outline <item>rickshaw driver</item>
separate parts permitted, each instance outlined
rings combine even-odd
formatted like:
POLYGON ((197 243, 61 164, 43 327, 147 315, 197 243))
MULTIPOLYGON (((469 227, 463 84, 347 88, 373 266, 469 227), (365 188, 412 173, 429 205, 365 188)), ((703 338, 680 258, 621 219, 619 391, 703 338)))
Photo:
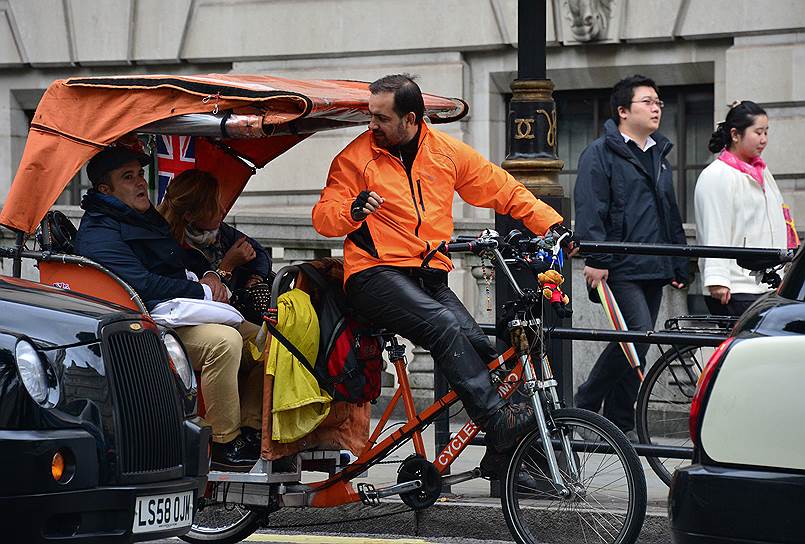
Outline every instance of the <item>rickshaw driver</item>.
POLYGON ((453 264, 442 254, 435 255, 429 268, 422 268, 423 257, 453 233, 452 208, 454 191, 469 203, 518 218, 533 232, 542 234, 552 229, 561 233, 570 232, 561 225, 562 217, 509 175, 467 145, 423 123, 424 103, 419 86, 407 75, 390 75, 371 83, 368 106, 371 117, 368 130, 354 140, 332 160, 326 186, 312 212, 313 226, 324 237, 346 236, 344 243, 345 290, 350 301, 363 317, 429 350, 436 364, 462 402, 473 422, 486 432, 488 448, 480 466, 486 475, 495 476, 505 467, 503 456, 536 424, 531 407, 501 399, 492 383, 485 363, 497 356, 495 349, 447 283, 447 274, 453 264))
MULTIPOLYGON (((143 175, 143 167, 151 162, 151 156, 123 146, 114 146, 101 151, 88 162, 86 171, 93 187, 83 197, 81 206, 85 211, 75 241, 76 252, 108 268, 132 286, 140 295, 149 310, 162 301, 181 297, 228 302, 226 289, 215 272, 207 272, 198 282, 191 279, 196 275, 187 272, 182 259, 183 252, 172 236, 168 224, 150 203, 148 184, 143 175)), ((176 328, 196 370, 201 370, 201 382, 206 408, 205 418, 213 428, 212 461, 214 468, 229 470, 249 470, 259 459, 262 395, 262 370, 244 348, 244 339, 254 338, 259 328, 245 321, 239 329, 220 324, 203 324, 176 328), (239 393, 239 372, 244 375, 239 393)))

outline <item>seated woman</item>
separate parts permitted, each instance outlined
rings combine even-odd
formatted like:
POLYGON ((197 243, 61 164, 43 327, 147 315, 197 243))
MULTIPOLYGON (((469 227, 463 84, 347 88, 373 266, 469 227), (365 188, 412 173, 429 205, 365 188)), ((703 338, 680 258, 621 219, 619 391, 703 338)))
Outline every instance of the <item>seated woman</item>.
POLYGON ((173 235, 185 250, 185 261, 192 271, 198 273, 210 269, 215 270, 231 291, 241 288, 247 288, 269 279, 271 272, 271 257, 261 245, 241 232, 223 222, 225 212, 220 203, 220 191, 216 178, 210 173, 192 168, 176 176, 168 185, 163 201, 158 205, 158 210, 169 224, 173 235))

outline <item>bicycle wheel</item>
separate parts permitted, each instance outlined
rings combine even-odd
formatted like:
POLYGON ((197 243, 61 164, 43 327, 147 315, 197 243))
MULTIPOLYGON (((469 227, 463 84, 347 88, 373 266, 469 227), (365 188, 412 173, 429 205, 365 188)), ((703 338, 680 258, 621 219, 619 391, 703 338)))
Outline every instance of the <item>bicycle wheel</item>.
MULTIPOLYGON (((180 537, 182 539, 193 544, 213 542, 219 544, 230 544, 242 541, 256 531, 259 527, 262 512, 237 504, 219 502, 210 498, 204 498, 205 504, 199 507, 190 530, 187 534, 180 537)), ((215 491, 210 495, 215 496, 215 491)))
MULTIPOLYGON (((639 389, 636 411, 636 424, 640 443, 671 446, 692 447, 689 434, 689 416, 691 403, 702 367, 707 357, 706 348, 690 346, 678 350, 674 349, 666 352, 652 365, 639 389)), ((652 457, 645 457, 659 478, 669 486, 674 469, 691 463, 686 459, 652 457)))
POLYGON ((557 410, 553 415, 555 426, 552 437, 559 467, 566 483, 577 490, 570 498, 562 497, 552 484, 540 434, 535 430, 522 440, 515 451, 508 467, 502 501, 504 516, 514 539, 520 544, 547 543, 636 543, 645 516, 647 497, 646 485, 642 467, 635 451, 622 432, 606 419, 589 411, 575 408, 557 410), (570 477, 567 460, 558 441, 561 432, 570 439, 579 473, 576 479, 570 477))

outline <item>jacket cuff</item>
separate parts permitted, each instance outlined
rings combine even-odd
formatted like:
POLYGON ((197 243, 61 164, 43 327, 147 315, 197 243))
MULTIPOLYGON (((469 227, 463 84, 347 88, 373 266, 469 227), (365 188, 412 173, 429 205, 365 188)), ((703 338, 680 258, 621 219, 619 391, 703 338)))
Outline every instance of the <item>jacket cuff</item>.
POLYGON ((604 258, 594 257, 586 257, 585 260, 585 265, 589 267, 600 269, 604 269, 608 270, 610 268, 611 260, 605 257, 604 258))
POLYGON ((365 220, 360 221, 356 221, 352 218, 351 211, 354 201, 346 202, 346 207, 342 208, 341 215, 344 220, 351 226, 350 232, 358 229, 365 220))
POLYGON ((211 289, 208 285, 202 284, 200 284, 203 290, 204 296, 203 295, 203 300, 210 301, 212 300, 212 293, 211 289))
POLYGON ((703 283, 704 287, 717 286, 721 286, 731 288, 731 282, 728 277, 716 274, 707 274, 703 279, 703 283))

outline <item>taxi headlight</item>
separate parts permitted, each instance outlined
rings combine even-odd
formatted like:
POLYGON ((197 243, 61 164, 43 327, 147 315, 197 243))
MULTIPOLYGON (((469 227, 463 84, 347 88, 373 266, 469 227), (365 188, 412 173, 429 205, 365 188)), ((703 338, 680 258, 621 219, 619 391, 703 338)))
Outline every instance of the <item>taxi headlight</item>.
POLYGON ((183 385, 188 390, 195 388, 195 377, 191 365, 179 340, 172 333, 167 333, 163 335, 163 341, 172 364, 183 385))
POLYGON ((37 403, 42 404, 48 399, 48 381, 46 371, 41 358, 33 346, 28 342, 23 340, 18 342, 16 346, 16 362, 20 377, 25 387, 29 394, 37 403))

